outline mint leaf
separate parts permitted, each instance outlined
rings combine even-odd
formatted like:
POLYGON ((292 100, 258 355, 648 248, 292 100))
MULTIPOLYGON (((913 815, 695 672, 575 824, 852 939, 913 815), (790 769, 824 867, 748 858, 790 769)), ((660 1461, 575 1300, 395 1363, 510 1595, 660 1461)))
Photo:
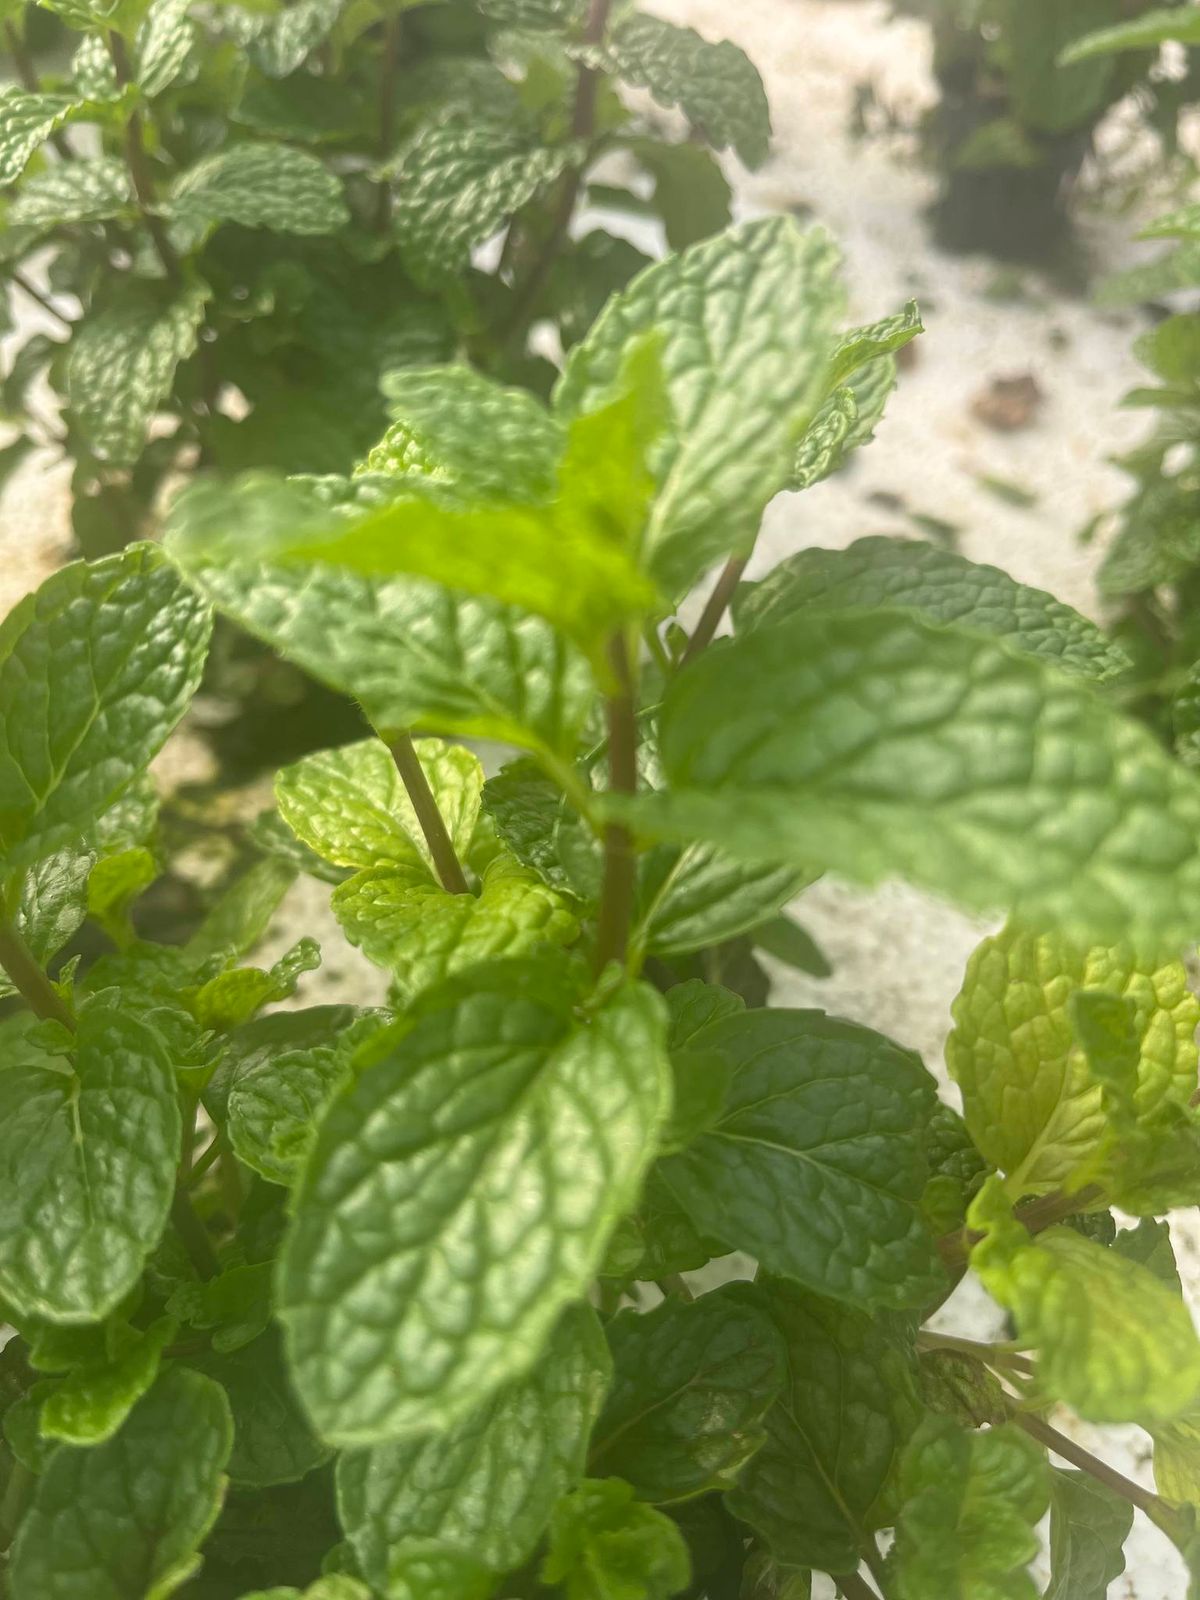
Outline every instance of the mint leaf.
POLYGON ((73 1041, 65 1037, 59 1053, 11 1062, 0 1075, 0 1214, 6 1221, 0 1236, 0 1295, 22 1314, 66 1322, 96 1321, 113 1309, 136 1282, 167 1221, 180 1149, 181 1126, 172 1062, 155 1030, 122 1008, 116 998, 100 996, 82 1009, 73 1041))
POLYGON ((292 867, 275 859, 268 859, 254 864, 232 882, 211 906, 200 926, 188 941, 186 948, 187 956, 198 963, 214 957, 230 958, 244 955, 254 948, 265 934, 285 895, 295 881, 296 873, 292 867))
POLYGON ((734 147, 746 166, 756 168, 766 160, 772 131, 767 96, 757 69, 741 49, 727 40, 712 45, 691 28, 678 26, 659 17, 633 12, 622 18, 613 29, 603 55, 606 66, 632 84, 647 89, 663 107, 678 106, 696 130, 715 148, 734 147))
POLYGON ((837 1573, 855 1572, 869 1534, 894 1520, 884 1497, 900 1451, 920 1418, 912 1348, 889 1324, 776 1280, 756 1285, 747 1295, 775 1320, 786 1346, 787 1367, 782 1394, 766 1416, 767 1440, 726 1497, 731 1512, 756 1530, 779 1562, 837 1573))
POLYGON ((66 356, 65 382, 68 407, 89 448, 98 458, 114 466, 130 466, 141 453, 150 420, 171 391, 177 366, 194 352, 210 290, 200 281, 182 290, 146 279, 121 283, 75 325, 66 356))
POLYGON ((1178 41, 1185 44, 1200 43, 1200 18, 1189 5, 1175 9, 1169 8, 1151 10, 1118 25, 1089 32, 1067 45, 1058 58, 1058 65, 1069 65, 1101 56, 1129 50, 1153 50, 1166 41, 1178 41))
POLYGON ((15 183, 39 146, 82 109, 80 102, 68 95, 33 93, 10 86, 0 94, 0 187, 6 188, 15 183))
POLYGON ((1050 1527, 1051 1581, 1042 1600, 1105 1600, 1109 1585, 1125 1571, 1124 1544, 1133 1524, 1133 1507, 1085 1473, 1054 1469, 1050 1476, 1051 1523, 1050 1527))
POLYGON ((654 179, 653 207, 662 219, 669 249, 680 251, 726 228, 730 223, 731 189, 718 161, 709 150, 691 142, 672 144, 648 137, 630 141, 629 148, 639 163, 654 179))
POLYGON ((129 1330, 110 1359, 87 1362, 68 1373, 42 1405, 38 1428, 43 1437, 88 1446, 106 1441, 121 1427, 133 1406, 155 1381, 163 1353, 175 1336, 177 1325, 171 1317, 161 1318, 144 1331, 129 1330))
POLYGON ((1200 1396, 1200 1344, 1180 1297, 1139 1264, 1064 1227, 1053 1228, 1032 1239, 1009 1212, 998 1178, 992 1178, 972 1203, 967 1222, 984 1235, 971 1252, 971 1264, 991 1294, 1013 1312, 1020 1339, 1038 1348, 1038 1382, 1049 1395, 1065 1401, 1087 1420, 1107 1423, 1168 1421, 1186 1411, 1200 1396))
POLYGON ((838 610, 849 607, 905 607, 932 623, 955 623, 1003 638, 1020 650, 1058 664, 1064 671, 1104 682, 1130 668, 1129 658, 1096 625, 1049 595, 1016 582, 997 568, 972 562, 932 544, 882 537, 862 538, 844 550, 807 549, 785 559, 753 587, 737 614, 740 631, 776 623, 814 608, 838 610))
POLYGON ((646 270, 610 301, 585 339, 571 350, 554 398, 563 417, 576 417, 612 386, 632 341, 655 330, 673 426, 651 449, 649 460, 659 490, 645 532, 645 556, 652 572, 670 594, 682 593, 715 561, 752 541, 763 506, 788 483, 795 447, 825 395, 828 359, 841 302, 835 248, 821 229, 804 233, 789 219, 775 218, 744 224, 646 270))
POLYGON ((9 1576, 14 1600, 127 1600, 166 1600, 200 1565, 195 1552, 218 1514, 223 1484, 221 1473, 230 1452, 232 1433, 228 1406, 218 1386, 200 1375, 176 1368, 163 1372, 114 1437, 93 1450, 59 1449, 48 1464, 13 1547, 9 1576))
POLYGON ((752 1549, 745 1562, 738 1600, 811 1600, 811 1573, 780 1565, 767 1551, 752 1549))
MULTIPOLYGON (((37 962, 44 967, 81 926, 88 911, 87 887, 94 860, 91 852, 76 848, 67 848, 44 858, 26 871, 21 886, 14 922, 37 962)), ((17 992, 4 973, 0 971, 0 996, 17 992)))
POLYGON ((813 612, 711 647, 672 682, 658 721, 662 766, 674 792, 646 795, 622 809, 656 837, 708 838, 741 856, 831 868, 866 883, 900 873, 965 905, 989 910, 1006 904, 1026 924, 1053 928, 1083 944, 1126 937, 1149 953, 1171 954, 1194 936, 1200 900, 1200 784, 1169 759, 1144 727, 1115 713, 1087 687, 967 630, 930 626, 900 611, 813 612))
POLYGON ((870 441, 896 382, 895 364, 889 355, 870 362, 855 374, 851 382, 837 387, 819 410, 802 437, 796 453, 791 486, 800 491, 838 471, 852 450, 870 441))
POLYGON ((560 1502, 553 1519, 548 1552, 540 1573, 543 1583, 560 1583, 565 1600, 666 1600, 689 1586, 692 1569, 687 1547, 677 1526, 661 1513, 634 1500, 632 1487, 616 1478, 583 1482, 574 1493, 560 1502))
POLYGON ((296 235, 321 235, 335 232, 350 220, 340 181, 317 157, 283 144, 256 142, 235 145, 204 158, 178 175, 165 202, 166 214, 200 236, 212 225, 224 222, 296 235))
POLYGON ((344 0, 298 0, 277 12, 265 12, 234 6, 224 7, 231 33, 247 48, 252 61, 259 71, 271 78, 285 78, 301 67, 310 54, 328 37, 343 9, 344 0))
POLYGON ((917 1306, 937 1291, 943 1277, 919 1206, 927 1174, 921 1133, 934 1105, 933 1082, 917 1057, 873 1031, 811 1011, 772 1010, 741 1013, 713 1023, 690 1041, 695 1049, 715 1052, 733 1063, 734 1075, 719 1121, 682 1153, 662 1161, 661 1175, 701 1233, 753 1253, 767 1270, 794 1278, 825 1294, 865 1305, 917 1306))
POLYGON ((670 956, 706 948, 754 928, 811 882, 811 875, 791 867, 751 864, 731 858, 716 845, 700 843, 679 850, 661 849, 644 858, 639 875, 639 906, 634 937, 652 954, 670 956))
POLYGON ((975 1144, 990 1163, 1007 1173, 1013 1195, 1044 1193, 1062 1185, 1099 1149, 1107 1128, 1102 1087, 1072 1026, 1071 1005, 1074 997, 1110 996, 1131 1002, 1136 1047, 1133 1100, 1137 1113, 1147 1117, 1166 1103, 1185 1104, 1197 1081, 1195 1031, 1200 1018, 1200 1005, 1190 991, 1182 962, 1159 964, 1139 960, 1131 946, 1076 948, 1052 934, 1036 934, 1011 926, 982 942, 969 959, 962 989, 952 1008, 955 1025, 946 1045, 947 1066, 963 1093, 965 1118, 975 1144))
POLYGON ((901 1470, 902 1507, 896 1529, 895 1568, 901 1600, 973 1600, 985 1594, 998 1600, 1035 1600, 1037 1588, 1025 1569, 1040 1549, 1034 1528, 1046 1510, 1049 1474, 1044 1454, 1033 1441, 1010 1424, 978 1433, 965 1430, 950 1418, 927 1418, 905 1452, 901 1470))
POLYGON ((271 1316, 271 1262, 257 1262, 228 1267, 216 1276, 202 1281, 189 1280, 181 1284, 171 1293, 168 1303, 169 1312, 196 1329, 214 1330, 211 1340, 213 1351, 224 1354, 240 1350, 258 1338, 268 1326, 271 1316))
POLYGON ((547 778, 537 762, 527 757, 506 764, 484 784, 482 799, 483 809, 501 841, 522 863, 533 868, 546 883, 562 891, 573 892, 572 879, 559 857, 555 833, 563 809, 561 792, 553 781, 547 778))
POLYGON ((736 1287, 726 1287, 690 1302, 670 1297, 649 1313, 621 1312, 607 1324, 606 1333, 613 1353, 614 1375, 610 1395, 593 1437, 588 1470, 623 1477, 641 1498, 661 1504, 731 1486, 765 1439, 762 1419, 780 1391, 786 1366, 782 1339, 771 1319, 736 1287))
POLYGON ((589 1433, 602 1401, 611 1363, 597 1319, 588 1306, 569 1307, 532 1372, 499 1390, 490 1401, 448 1431, 344 1454, 338 1464, 339 1516, 365 1577, 398 1600, 458 1600, 458 1588, 416 1588, 410 1561, 414 1554, 419 1563, 430 1544, 477 1561, 495 1575, 513 1570, 530 1557, 559 1499, 582 1476, 589 1433))
POLYGON ((233 1446, 226 1469, 233 1484, 258 1488, 298 1480, 329 1458, 329 1450, 316 1436, 299 1403, 285 1367, 279 1330, 272 1326, 247 1343, 227 1352, 213 1351, 189 1358, 188 1364, 220 1384, 230 1405, 234 1429, 233 1446))
POLYGON ((45 230, 68 225, 98 222, 121 216, 133 203, 128 176, 123 163, 116 157, 102 156, 60 163, 27 179, 7 211, 10 225, 45 230))
POLYGON ((1195 1409, 1174 1420, 1157 1425, 1151 1430, 1154 1444, 1153 1459, 1155 1488, 1160 1495, 1174 1504, 1200 1508, 1200 1409, 1195 1409))
POLYGON ((196 28, 187 15, 191 0, 152 0, 137 33, 134 54, 134 77, 142 94, 151 99, 172 85, 182 70, 196 42, 196 28))
POLYGON ((325 1115, 295 1195, 293 1222, 280 1265, 279 1300, 297 1386, 322 1435, 339 1444, 369 1443, 455 1423, 533 1365, 561 1308, 581 1295, 598 1267, 618 1217, 633 1204, 668 1104, 664 1017, 657 997, 642 985, 626 985, 585 1019, 576 1016, 573 986, 552 964, 509 962, 478 969, 431 994, 389 1054, 340 1093, 325 1115), (463 1294, 488 1304, 488 1321, 446 1321, 440 1308, 463 1294), (364 1230, 362 1219, 375 1215, 381 1225, 364 1230), (363 1143, 360 1129, 379 1130, 363 1143))

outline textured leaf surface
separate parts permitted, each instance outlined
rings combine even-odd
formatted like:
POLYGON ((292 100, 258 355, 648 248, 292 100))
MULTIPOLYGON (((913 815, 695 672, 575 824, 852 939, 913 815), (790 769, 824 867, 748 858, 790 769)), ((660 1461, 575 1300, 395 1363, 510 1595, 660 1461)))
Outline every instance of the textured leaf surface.
POLYGON ((965 1119, 978 1150, 1008 1175, 1013 1195, 1046 1192, 1061 1185, 1097 1148, 1107 1128, 1101 1088, 1075 1035, 1070 1014, 1071 997, 1086 992, 1131 1000, 1137 1051, 1134 1103, 1138 1112, 1147 1116, 1168 1101, 1184 1105, 1196 1085, 1197 1061, 1195 1034, 1200 1015, 1183 963, 1142 963, 1130 947, 1074 949, 1057 937, 1009 928, 983 941, 970 957, 962 990, 952 1006, 955 1025, 946 1046, 947 1066, 963 1093, 965 1119))
POLYGON ((972 1251, 971 1263, 990 1293, 1013 1313, 1020 1338, 1037 1348, 1039 1384, 1049 1395, 1065 1401, 1087 1420, 1108 1423, 1167 1421, 1185 1412, 1200 1396, 1200 1342, 1180 1297, 1141 1265, 1062 1226, 1031 1238, 1009 1211, 994 1177, 971 1205, 967 1221, 986 1235, 972 1251))
POLYGON ((1083 1472, 1055 1470, 1051 1474, 1050 1502, 1051 1506, 1050 1545, 1052 1576, 1043 1600, 1105 1600, 1110 1584, 1125 1571, 1124 1543, 1131 1530, 1134 1512, 1132 1505, 1083 1472))
POLYGON ((666 1600, 688 1586, 692 1572, 687 1547, 677 1525, 652 1507, 634 1500, 632 1488, 617 1478, 587 1481, 559 1504, 552 1523, 548 1552, 540 1573, 544 1582, 561 1583, 565 1600, 666 1600))
MULTIPOLYGON (((44 858, 26 871, 22 882, 14 922, 36 961, 44 967, 80 927, 88 911, 88 882, 95 858, 89 850, 68 848, 44 858)), ((17 992, 6 975, 0 970, 0 996, 17 992)))
POLYGON ((475 1559, 496 1574, 509 1571, 529 1558, 559 1498, 582 1477, 589 1433, 603 1399, 611 1363, 599 1324, 589 1307, 568 1309, 536 1366, 446 1433, 414 1438, 343 1455, 338 1466, 339 1516, 363 1572, 379 1590, 402 1600, 458 1600, 457 1589, 414 1589, 406 1548, 421 1557, 430 1543, 475 1559))
POLYGON ((227 1464, 231 1482, 257 1488, 298 1480, 326 1460, 331 1452, 315 1435, 301 1407, 285 1367, 279 1332, 273 1325, 252 1340, 228 1352, 211 1351, 188 1362, 222 1386, 229 1403, 233 1422, 233 1447, 227 1464))
POLYGON ((585 1021, 574 1016, 572 988, 550 968, 512 962, 477 971, 436 991, 388 1058, 371 1067, 330 1106, 301 1179, 278 1286, 297 1385, 321 1432, 336 1443, 370 1443, 456 1422, 534 1364, 562 1306, 581 1295, 597 1269, 616 1220, 633 1205, 669 1096, 663 1013, 656 995, 637 984, 623 989, 585 1021))
POLYGON ((172 187, 167 204, 168 214, 187 225, 202 229, 212 223, 231 222, 247 227, 300 235, 317 235, 335 232, 350 220, 339 179, 315 156, 283 144, 250 142, 233 146, 206 157, 180 175, 172 187))
POLYGON ((771 128, 768 100, 758 70, 739 47, 726 40, 712 45, 694 30, 642 13, 630 13, 613 28, 606 53, 608 63, 624 79, 648 90, 662 106, 678 106, 691 123, 714 148, 734 147, 747 167, 760 166, 768 154, 771 128))
POLYGON ((672 594, 686 589, 711 563, 752 539, 764 504, 788 482, 796 443, 824 397, 828 361, 841 301, 837 252, 823 231, 801 232, 791 220, 776 218, 742 225, 646 270, 609 303, 585 339, 573 348, 554 398, 562 415, 575 416, 612 385, 631 341, 656 329, 673 426, 650 453, 658 490, 645 538, 646 557, 655 575, 672 594))
POLYGON ((66 357, 65 380, 68 405, 91 450, 98 458, 116 466, 128 466, 141 454, 149 421, 171 390, 177 365, 194 351, 208 293, 207 285, 197 283, 180 291, 145 279, 121 283, 99 309, 92 310, 75 326, 66 357))
POLYGON ((86 1364, 68 1373, 42 1406, 38 1427, 43 1437, 89 1447, 110 1438, 122 1425, 133 1406, 155 1381, 163 1352, 178 1330, 175 1321, 167 1316, 130 1339, 129 1347, 111 1360, 86 1364))
POLYGON ((906 607, 934 623, 956 623, 1004 638, 1016 648, 1058 664, 1063 670, 1102 682, 1129 668, 1128 656, 1093 623, 1046 593, 1018 583, 996 568, 970 561, 932 544, 882 537, 863 538, 844 550, 808 549, 786 558, 753 588, 738 614, 739 628, 746 629, 778 622, 813 608, 906 607))
POLYGON ((140 90, 147 97, 156 96, 171 85, 184 67, 195 41, 195 29, 187 15, 191 0, 152 0, 137 34, 134 55, 134 76, 140 90))
POLYGON ((868 1305, 917 1305, 937 1289, 942 1277, 919 1205, 927 1174, 922 1135, 934 1102, 933 1082, 917 1057, 873 1031, 811 1011, 750 1011, 718 1021, 695 1036, 692 1047, 716 1052, 733 1063, 734 1075, 719 1122, 682 1153, 663 1161, 660 1173, 701 1232, 753 1253, 768 1270, 795 1278, 826 1295, 868 1305))
POLYGON ((787 1351, 787 1370, 780 1398, 766 1415, 767 1440, 727 1497, 730 1510, 762 1535, 769 1549, 783 1563, 839 1573, 856 1570, 868 1533, 891 1520, 884 1502, 885 1491, 899 1453, 920 1416, 912 1352, 888 1326, 850 1308, 810 1295, 791 1284, 775 1281, 751 1291, 777 1323, 787 1351))
POLYGON ((979 1432, 966 1431, 948 1417, 927 1419, 906 1450, 900 1472, 904 1501, 897 1528, 895 1563, 900 1600, 1035 1600, 1037 1590, 1025 1567, 1040 1549, 1034 1528, 1046 1510, 1049 1474, 1044 1454, 1032 1440, 1010 1425, 979 1432))
POLYGON ((81 1011, 72 1062, 59 1054, 7 1063, 0 1078, 0 1294, 23 1314, 68 1323, 101 1319, 134 1286, 166 1223, 179 1155, 181 1126, 172 1064, 156 1031, 117 1005, 99 1000, 81 1011))
POLYGON ((677 851, 659 850, 640 862, 638 923, 636 934, 650 953, 662 955, 681 954, 708 947, 756 927, 811 881, 811 874, 786 866, 750 864, 730 857, 717 846, 698 842, 677 851))
POLYGON ((199 1565, 194 1553, 218 1514, 223 1484, 221 1473, 230 1452, 232 1433, 228 1406, 218 1386, 198 1374, 175 1368, 162 1374, 113 1439, 93 1450, 59 1449, 39 1481, 33 1504, 23 1523, 13 1551, 10 1578, 14 1600, 166 1600, 199 1565))
POLYGON ((589 1469, 623 1477, 641 1498, 660 1504, 730 1486, 766 1438, 762 1419, 780 1391, 786 1367, 782 1338, 770 1317, 736 1288, 726 1287, 690 1303, 672 1296, 646 1315, 626 1310, 608 1323, 606 1333, 613 1353, 614 1377, 609 1397, 593 1438, 589 1469))
POLYGON ((65 124, 79 109, 79 102, 69 95, 33 93, 10 87, 0 97, 0 187, 6 188, 16 182, 34 153, 47 138, 65 124))
POLYGON ((885 611, 812 613, 711 647, 676 679, 666 696, 659 722, 661 763, 674 792, 646 795, 627 809, 658 836, 710 838, 735 854, 830 868, 865 883, 898 874, 982 910, 1006 905, 1028 925, 1054 928, 1084 944, 1127 938, 1149 953, 1174 954, 1200 926, 1200 783, 1167 757, 1146 728, 1111 711, 1089 688, 970 631, 930 626, 908 614, 885 611))
POLYGON ((1071 43, 1060 56, 1060 64, 1065 65, 1120 51, 1143 49, 1153 50, 1166 41, 1176 40, 1186 44, 1200 43, 1200 17, 1192 6, 1151 10, 1120 25, 1098 29, 1071 43))
POLYGON ((130 184, 124 164, 115 157, 102 156, 59 163, 25 181, 8 211, 8 221, 13 226, 48 229, 63 225, 98 222, 120 216, 131 204, 130 184))

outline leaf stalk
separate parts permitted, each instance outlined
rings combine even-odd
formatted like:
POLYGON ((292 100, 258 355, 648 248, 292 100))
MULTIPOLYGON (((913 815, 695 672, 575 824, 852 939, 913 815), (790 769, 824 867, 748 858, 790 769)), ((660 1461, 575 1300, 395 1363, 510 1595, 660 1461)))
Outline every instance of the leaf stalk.
MULTIPOLYGON (((609 821, 604 826, 604 870, 598 919, 595 965, 598 974, 612 961, 626 963, 636 888, 636 854, 632 832, 625 823, 609 821)), ((608 734, 609 789, 612 794, 634 795, 637 788, 637 722, 630 651, 627 639, 618 633, 609 644, 609 658, 615 686, 606 703, 608 734)))
MULTIPOLYGON (((181 284, 183 276, 179 258, 169 239, 165 226, 157 211, 157 196, 153 177, 146 152, 140 111, 130 110, 125 127, 125 145, 126 161, 139 211, 148 230, 167 279, 174 284, 181 284)), ((119 86, 123 88, 132 83, 132 70, 124 39, 113 29, 107 35, 109 51, 119 86)))
POLYGON ((48 976, 38 963, 15 925, 6 918, 0 917, 0 963, 12 983, 31 1010, 42 1019, 60 1023, 70 1031, 75 1031, 75 1018, 70 1008, 52 984, 48 976))
POLYGON ((704 607, 698 622, 681 655, 679 665, 684 666, 702 652, 712 640, 746 568, 749 555, 734 555, 726 562, 704 607))
POLYGON ((469 887, 450 836, 409 735, 403 734, 395 738, 390 746, 392 756, 421 828, 441 884, 451 894, 469 894, 469 887))

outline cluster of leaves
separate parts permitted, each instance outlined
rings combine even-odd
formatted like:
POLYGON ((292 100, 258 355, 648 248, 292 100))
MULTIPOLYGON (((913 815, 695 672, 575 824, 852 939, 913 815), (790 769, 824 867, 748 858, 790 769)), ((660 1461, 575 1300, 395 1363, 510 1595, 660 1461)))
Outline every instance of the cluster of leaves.
POLYGON ((1153 39, 1137 52, 1076 50, 1083 37, 1125 23, 1132 33, 1150 13, 1151 0, 938 0, 901 0, 901 8, 930 21, 940 98, 924 121, 924 147, 946 180, 935 214, 943 240, 954 248, 985 249, 996 255, 1023 258, 1045 256, 1062 239, 1072 186, 1092 148, 1092 131, 1113 104, 1136 89, 1141 121, 1156 133, 1167 151, 1176 149, 1179 115, 1200 96, 1200 85, 1191 73, 1180 79, 1150 73, 1157 53, 1153 39))
POLYGON ((823 1571, 853 1600, 1032 1600, 1036 1525, 1050 1507, 1054 1600, 1101 1600, 1139 1505, 1198 1563, 1200 1346, 1183 1303, 1162 1211, 1200 1201, 1195 1001, 1178 955, 1200 929, 1200 781, 1113 702, 1130 662, 1117 643, 1053 598, 943 550, 885 540, 798 554, 735 595, 733 638, 711 641, 770 498, 817 480, 871 434, 916 311, 846 332, 836 252, 825 233, 766 218, 671 255, 615 295, 570 352, 548 403, 456 364, 412 369, 394 392, 394 421, 352 474, 195 483, 175 501, 164 551, 148 544, 55 574, 0 625, 0 960, 17 995, 0 1029, 0 1296, 17 1334, 3 1350, 6 1585, 14 1600, 490 1600, 803 1599, 823 1571), (256 834, 263 855, 182 946, 140 940, 129 909, 156 868, 146 764, 182 714, 203 666, 212 606, 363 707, 374 736, 286 767, 256 834), (867 884, 897 873, 967 906, 1012 913, 969 963, 947 1055, 965 1110, 951 1111, 916 1054, 856 1022, 762 1005, 744 950, 788 947, 784 904, 825 868, 867 884), (304 937, 269 969, 244 964, 299 873, 326 884, 340 930, 389 976, 387 1005, 262 1011, 317 959, 304 937), (1050 1406, 1153 1431, 1158 1494, 1126 1483, 1044 1421, 1050 1406), (977 1345, 924 1327, 968 1265, 1013 1319, 1011 1341, 977 1345), (87 968, 59 955, 87 916, 113 947, 87 968), (723 574, 690 636, 675 618, 680 600, 722 560, 723 574), (754 1282, 684 1277, 735 1251, 755 1259, 754 1282), (463 739, 483 737, 516 751, 489 779, 463 739), (1051 1469, 1048 1445, 1081 1468, 1051 1469))
POLYGON ((495 376, 545 392, 555 369, 527 351, 530 325, 548 321, 567 347, 648 257, 602 224, 571 237, 577 204, 651 220, 680 248, 728 223, 730 190, 712 151, 729 148, 752 166, 766 158, 770 121, 759 76, 738 48, 630 11, 610 24, 606 0, 322 0, 190 7, 190 0, 47 0, 71 31, 67 67, 42 71, 23 31, 20 4, 0 8, 19 82, 0 93, 0 179, 6 191, 0 270, 3 326, 31 293, 54 311, 54 326, 16 348, 3 383, 3 411, 22 431, 0 456, 5 472, 36 442, 54 444, 73 461, 74 530, 85 555, 99 555, 152 530, 163 482, 193 464, 344 473, 384 431, 392 388, 407 367, 467 356, 495 376), (693 137, 674 143, 648 114, 627 110, 617 91, 623 83, 647 90, 658 106, 682 112, 693 137), (592 182, 596 162, 617 155, 616 182, 592 182), (503 233, 504 250, 488 271, 478 251, 503 233), (55 396, 48 420, 42 376, 55 396))

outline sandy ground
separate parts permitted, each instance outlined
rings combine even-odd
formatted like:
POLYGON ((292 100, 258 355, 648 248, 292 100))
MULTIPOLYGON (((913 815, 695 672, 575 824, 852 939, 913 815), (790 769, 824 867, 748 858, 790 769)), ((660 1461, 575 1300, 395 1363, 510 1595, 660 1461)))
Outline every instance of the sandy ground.
MULTIPOLYGON (((775 155, 757 175, 729 165, 741 216, 796 207, 826 223, 844 244, 854 320, 869 320, 917 296, 928 329, 874 442, 849 471, 801 496, 783 496, 770 508, 751 574, 804 545, 842 546, 867 533, 914 533, 908 512, 935 516, 959 529, 960 548, 1095 614, 1095 552, 1078 544, 1077 529, 1120 496, 1124 479, 1105 460, 1140 437, 1145 418, 1116 404, 1139 375, 1129 351, 1138 318, 1105 314, 1027 274, 1018 301, 994 299, 997 268, 984 258, 947 258, 933 254, 921 213, 933 194, 933 181, 891 144, 852 142, 847 129, 856 80, 873 78, 887 99, 914 111, 932 96, 927 32, 917 22, 892 20, 883 0, 654 0, 648 8, 744 46, 766 78, 776 129, 775 155), (995 433, 973 418, 970 403, 990 377, 1031 372, 1044 396, 1035 426, 1018 433, 995 433), (979 484, 988 475, 1016 482, 1038 498, 1030 510, 1007 506, 979 484)), ((930 1067, 944 1077, 942 1049, 966 956, 986 928, 900 884, 867 894, 826 880, 806 893, 794 909, 833 961, 834 976, 819 982, 780 971, 776 997, 781 1003, 813 1005, 871 1024, 919 1050, 930 1067)), ((66 470, 43 453, 29 460, 8 484, 0 506, 0 615, 60 561, 67 543, 66 470)), ((1128 1547, 1128 1572, 1110 1588, 1110 1600, 1181 1600, 1187 1590, 1182 1563, 1140 1515, 1128 1547)), ((1058 1423, 1149 1484, 1147 1440, 1136 1430, 1109 1430, 1103 1438, 1065 1417, 1058 1423)), ((939 1326, 975 1337, 993 1336, 999 1314, 978 1288, 967 1283, 943 1314, 939 1326)), ((373 998, 376 982, 329 942, 325 973, 305 986, 310 1003, 335 979, 373 998)), ((1088 236, 1097 259, 1113 267, 1128 260, 1131 222, 1090 222, 1088 236)), ((1200 1300, 1200 1232, 1192 1219, 1176 1218, 1172 1229, 1194 1305, 1200 1300)), ((298 885, 292 908, 308 927, 325 897, 321 885, 298 885)), ((163 769, 168 780, 197 772, 196 745, 182 744, 163 769)), ((29 305, 27 326, 56 330, 44 311, 29 305)))

